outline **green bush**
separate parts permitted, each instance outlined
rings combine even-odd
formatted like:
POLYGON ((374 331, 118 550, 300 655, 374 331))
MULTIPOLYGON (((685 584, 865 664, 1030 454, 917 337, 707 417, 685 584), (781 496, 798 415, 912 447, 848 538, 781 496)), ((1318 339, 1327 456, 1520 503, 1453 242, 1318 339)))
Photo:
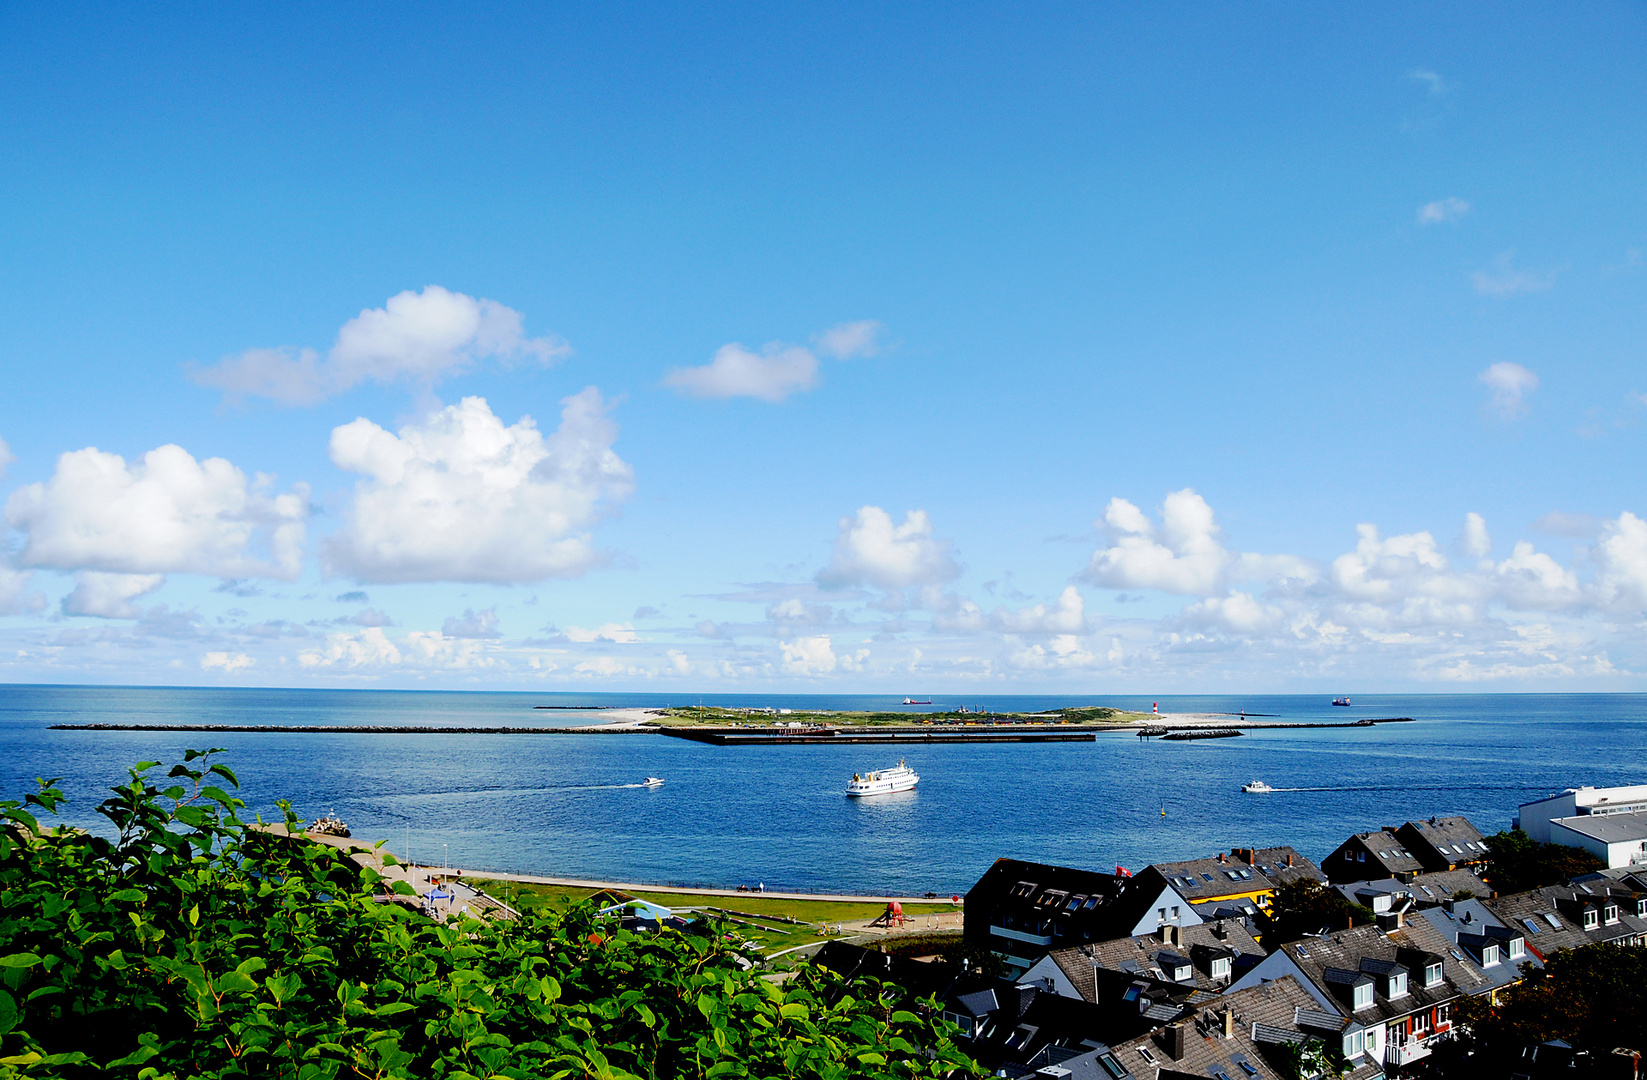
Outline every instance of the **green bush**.
POLYGON ((869 979, 849 987, 825 971, 808 968, 783 985, 740 971, 733 956, 715 943, 668 932, 631 935, 583 907, 563 915, 526 912, 516 921, 432 920, 406 904, 374 900, 374 894, 411 893, 327 846, 290 841, 241 822, 234 774, 205 751, 192 751, 160 779, 154 762, 140 763, 98 811, 115 826, 116 840, 39 825, 33 811, 54 812, 64 797, 50 780, 22 801, 0 801, 0 1078, 120 1076, 143 1080, 189 1077, 392 1078, 668 1078, 775 1077, 903 1080, 979 1072, 954 1046, 932 1005, 869 979))

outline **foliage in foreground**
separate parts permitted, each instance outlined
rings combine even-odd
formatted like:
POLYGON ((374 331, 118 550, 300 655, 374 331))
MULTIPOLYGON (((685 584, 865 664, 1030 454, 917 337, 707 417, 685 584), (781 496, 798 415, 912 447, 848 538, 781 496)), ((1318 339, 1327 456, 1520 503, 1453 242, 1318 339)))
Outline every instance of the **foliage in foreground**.
POLYGON ((563 915, 524 914, 518 922, 432 921, 403 904, 374 902, 385 882, 329 847, 292 843, 241 823, 233 772, 194 750, 161 779, 157 763, 140 763, 98 810, 119 830, 113 841, 65 829, 42 830, 30 808, 53 813, 63 797, 50 781, 23 801, 0 801, 0 1078, 113 1076, 158 1080, 176 1077, 551 1078, 775 1077, 902 1080, 978 1071, 950 1042, 930 1003, 911 1002, 897 987, 866 981, 848 987, 827 972, 808 968, 782 987, 739 970, 732 956, 715 944, 677 934, 633 935, 597 921, 588 907, 563 915))
POLYGON ((1557 952, 1546 958, 1544 969, 1529 968, 1525 981, 1505 991, 1496 1007, 1484 997, 1462 999, 1455 1008, 1455 1020, 1468 1031, 1478 1054, 1515 1053, 1523 1046, 1562 1038, 1577 1049, 1605 1053, 1620 1046, 1647 1050, 1647 947, 1597 944, 1557 952))
POLYGON ((1368 924, 1377 920, 1370 908, 1346 900, 1337 890, 1308 879, 1300 879, 1278 887, 1266 916, 1265 935, 1266 944, 1275 945, 1294 941, 1310 934, 1368 924))
POLYGON ((1489 853, 1485 876, 1499 894, 1507 894, 1528 891, 1545 886, 1563 884, 1572 878, 1606 868, 1606 863, 1585 849, 1535 841, 1519 828, 1494 834, 1485 840, 1489 853))

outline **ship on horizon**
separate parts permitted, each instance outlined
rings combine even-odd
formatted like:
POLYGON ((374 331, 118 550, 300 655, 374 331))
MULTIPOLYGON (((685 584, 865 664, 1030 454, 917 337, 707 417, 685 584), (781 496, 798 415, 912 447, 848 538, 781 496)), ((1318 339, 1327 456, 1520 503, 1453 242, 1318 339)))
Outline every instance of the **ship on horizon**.
POLYGON ((911 697, 906 697, 903 701, 903 705, 931 705, 932 703, 931 699, 922 700, 918 700, 911 697))

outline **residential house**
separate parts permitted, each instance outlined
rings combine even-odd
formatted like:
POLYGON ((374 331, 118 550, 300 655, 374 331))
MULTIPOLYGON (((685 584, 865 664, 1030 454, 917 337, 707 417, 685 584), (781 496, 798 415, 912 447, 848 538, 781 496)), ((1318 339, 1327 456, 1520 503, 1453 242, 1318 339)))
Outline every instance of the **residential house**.
POLYGON ((1552 835, 1551 824, 1554 820, 1583 816, 1605 817, 1617 814, 1647 811, 1647 784, 1626 787, 1600 788, 1585 786, 1567 789, 1562 793, 1521 805, 1514 824, 1536 842, 1563 843, 1552 835))
POLYGON ((1325 882, 1321 869, 1289 846, 1258 849, 1233 849, 1230 854, 1176 862, 1152 864, 1139 873, 1138 880, 1150 879, 1172 889, 1191 903, 1204 919, 1219 917, 1221 912, 1234 911, 1251 916, 1268 907, 1276 889, 1284 884, 1303 879, 1325 882))
POLYGON ((1328 880, 1335 884, 1393 878, 1399 881, 1408 881, 1424 871, 1424 864, 1408 851, 1392 830, 1381 830, 1352 835, 1323 861, 1322 868, 1328 880))
POLYGON ((1485 900, 1485 908, 1503 924, 1527 930, 1526 946, 1541 959, 1546 959, 1556 951, 1599 943, 1630 945, 1647 944, 1647 916, 1636 895, 1627 890, 1597 883, 1583 882, 1570 886, 1552 886, 1485 900))
POLYGON ((1447 944, 1449 953, 1455 957, 1466 956, 1486 981, 1467 988, 1471 996, 1487 995, 1496 1005, 1500 991, 1524 979, 1523 965, 1531 964, 1535 968, 1543 968, 1542 960, 1527 949, 1527 934, 1521 927, 1503 922, 1479 899, 1449 900, 1441 905, 1416 912, 1406 922, 1411 928, 1421 919, 1435 930, 1447 944))
POLYGON ((1333 886, 1335 890, 1347 900, 1368 908, 1377 916, 1393 911, 1415 911, 1439 906, 1457 897, 1476 897, 1492 895, 1492 888, 1480 878, 1474 870, 1461 869, 1412 876, 1406 881, 1390 877, 1380 881, 1356 881, 1333 886))
POLYGON ((1264 958, 1265 953, 1240 921, 1220 921, 1185 927, 1167 924, 1153 934, 1132 936, 1052 951, 1022 976, 1024 982, 1041 985, 1052 992, 1091 1001, 1097 1001, 1098 972, 1106 971, 1219 993, 1264 958))
POLYGON ((1461 951, 1452 949, 1439 932, 1420 919, 1389 931, 1376 926, 1362 926, 1283 945, 1233 986, 1235 992, 1289 975, 1297 979, 1322 1009, 1362 1025, 1360 1030, 1346 1034, 1343 1051, 1354 1064, 1361 1059, 1390 1068, 1400 1068, 1429 1055, 1435 1042, 1451 1036, 1451 1006, 1461 996, 1489 988, 1489 981, 1461 951))
POLYGON ((963 937, 969 945, 997 953, 1014 975, 1028 969, 1054 948, 1153 932, 1164 924, 1195 925, 1203 921, 1184 897, 1158 880, 1024 862, 999 858, 967 894, 963 917, 963 937))
POLYGON ((1426 821, 1408 822, 1396 829, 1391 830, 1404 849, 1420 862, 1426 872, 1454 871, 1460 867, 1484 863, 1488 854, 1484 836, 1463 816, 1431 817, 1426 821))

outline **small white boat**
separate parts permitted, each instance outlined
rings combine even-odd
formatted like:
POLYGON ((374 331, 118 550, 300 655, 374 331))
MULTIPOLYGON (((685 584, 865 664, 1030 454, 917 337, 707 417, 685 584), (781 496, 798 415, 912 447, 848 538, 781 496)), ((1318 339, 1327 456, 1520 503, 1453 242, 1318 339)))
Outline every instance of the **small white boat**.
POLYGON ((848 797, 865 797, 912 790, 921 778, 900 759, 896 767, 863 774, 854 774, 847 787, 846 793, 848 797))
POLYGON ((665 781, 661 778, 648 776, 643 782, 641 786, 650 789, 654 789, 662 786, 665 781))
POLYGON ((1245 793, 1270 793, 1275 790, 1269 785, 1261 780, 1255 780, 1242 786, 1241 790, 1245 793))

